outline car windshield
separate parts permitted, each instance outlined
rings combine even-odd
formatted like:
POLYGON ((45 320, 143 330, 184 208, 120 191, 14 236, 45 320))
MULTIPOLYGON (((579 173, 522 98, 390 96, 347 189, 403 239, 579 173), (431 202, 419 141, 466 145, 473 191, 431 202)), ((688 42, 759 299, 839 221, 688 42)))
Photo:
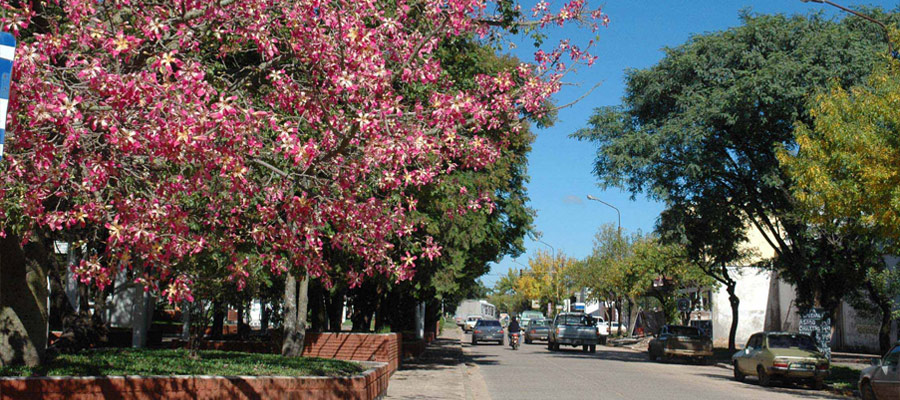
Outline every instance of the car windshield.
POLYGON ((589 320, 582 315, 561 315, 559 318, 559 325, 591 325, 589 320))
POLYGON ((495 320, 480 320, 477 324, 482 327, 487 326, 499 327, 500 325, 499 321, 495 320))
POLYGON ((699 336, 700 334, 698 329, 693 327, 677 326, 668 326, 668 332, 673 335, 680 336, 699 336))
POLYGON ((783 349, 790 348, 796 348, 809 351, 818 351, 817 347, 812 338, 806 335, 770 335, 768 338, 768 348, 775 348, 783 349))
POLYGON ((534 327, 544 327, 548 326, 548 321, 546 320, 534 320, 530 322, 529 326, 534 327))

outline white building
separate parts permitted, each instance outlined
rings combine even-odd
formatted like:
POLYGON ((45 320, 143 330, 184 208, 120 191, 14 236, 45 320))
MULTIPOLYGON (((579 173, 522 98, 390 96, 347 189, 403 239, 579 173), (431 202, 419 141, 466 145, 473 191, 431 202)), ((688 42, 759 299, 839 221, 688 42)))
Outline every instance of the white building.
MULTIPOLYGON (((795 288, 777 277, 775 272, 745 266, 741 267, 737 266, 729 269, 737 283, 736 293, 740 301, 738 326, 735 340, 738 347, 742 347, 753 333, 766 330, 771 331, 798 331, 800 318, 796 300, 795 288)), ((879 354, 878 332, 880 328, 880 319, 874 316, 865 316, 846 303, 842 303, 832 322, 832 333, 831 348, 835 351, 862 352, 879 354)), ((712 302, 713 342, 718 346, 727 346, 732 317, 728 293, 721 286, 714 291, 712 302)), ((774 257, 776 253, 756 228, 750 228, 746 247, 754 250, 756 254, 748 265, 760 260, 774 257)), ((896 321, 892 329, 892 337, 897 337, 897 326, 896 321)))

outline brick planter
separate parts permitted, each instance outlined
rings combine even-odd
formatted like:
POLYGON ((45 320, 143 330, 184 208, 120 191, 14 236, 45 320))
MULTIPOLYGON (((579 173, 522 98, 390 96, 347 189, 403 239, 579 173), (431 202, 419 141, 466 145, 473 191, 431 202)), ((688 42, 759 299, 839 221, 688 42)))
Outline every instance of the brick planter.
MULTIPOLYGON (((395 333, 381 334, 355 333, 307 333, 304 347, 303 356, 356 361, 374 361, 387 363, 391 374, 399 368, 402 352, 400 335, 395 333)), ((202 341, 199 349, 248 352, 253 353, 269 353, 278 354, 281 350, 280 343, 266 342, 232 341, 202 341)), ((182 343, 178 346, 187 346, 182 343)))
POLYGON ((398 369, 400 362, 401 348, 400 337, 397 333, 379 334, 353 333, 307 333, 303 356, 327 358, 344 360, 367 361, 375 361, 388 363, 391 374, 398 369))
POLYGON ((50 377, 0 378, 0 400, 15 399, 78 400, 99 399, 256 399, 276 398, 281 399, 357 399, 361 400, 380 399, 386 394, 390 377, 389 364, 380 362, 360 362, 368 369, 358 375, 339 378, 317 377, 243 376, 170 376, 50 377))

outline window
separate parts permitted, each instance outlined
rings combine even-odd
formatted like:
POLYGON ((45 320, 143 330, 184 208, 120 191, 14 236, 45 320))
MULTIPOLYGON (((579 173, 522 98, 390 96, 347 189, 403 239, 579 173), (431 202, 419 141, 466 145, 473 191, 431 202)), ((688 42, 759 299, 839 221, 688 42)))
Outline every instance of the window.
POLYGON ((756 334, 758 335, 754 335, 750 338, 746 347, 749 349, 757 349, 761 347, 761 335, 756 334))
POLYGON ((693 327, 677 326, 668 326, 668 333, 678 336, 700 336, 699 330, 693 327))
POLYGON ((495 320, 487 320, 481 319, 483 320, 479 320, 476 324, 476 326, 483 327, 489 326, 494 327, 499 327, 500 325, 499 321, 495 320))
POLYGON ((557 325, 578 325, 591 326, 593 325, 590 320, 591 319, 584 316, 585 315, 571 314, 565 314, 557 316, 557 325))
POLYGON ((894 346, 885 356, 882 365, 885 366, 897 366, 900 361, 900 346, 894 346))
POLYGON ((777 335, 769 335, 768 340, 768 348, 783 349, 794 348, 809 351, 818 351, 818 348, 813 340, 810 336, 801 334, 781 334, 777 335))

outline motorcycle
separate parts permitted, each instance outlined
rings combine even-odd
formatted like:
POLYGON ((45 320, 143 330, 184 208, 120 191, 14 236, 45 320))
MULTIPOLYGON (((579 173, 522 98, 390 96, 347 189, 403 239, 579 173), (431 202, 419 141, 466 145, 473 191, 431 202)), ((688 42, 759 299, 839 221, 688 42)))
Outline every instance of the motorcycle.
POLYGON ((511 346, 513 350, 517 350, 519 346, 519 333, 511 333, 510 336, 510 346, 511 346))

